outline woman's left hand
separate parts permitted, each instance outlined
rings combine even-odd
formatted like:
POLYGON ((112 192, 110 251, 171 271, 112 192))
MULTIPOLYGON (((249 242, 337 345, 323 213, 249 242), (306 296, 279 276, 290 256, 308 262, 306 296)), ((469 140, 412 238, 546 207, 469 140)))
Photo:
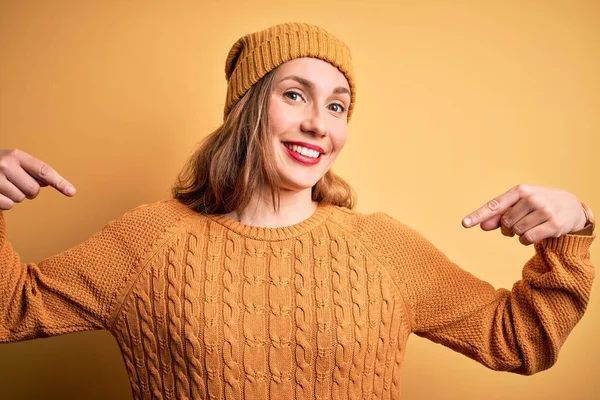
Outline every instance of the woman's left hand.
POLYGON ((500 227, 503 235, 512 237, 517 234, 521 243, 527 246, 550 237, 558 237, 582 230, 586 223, 586 217, 581 203, 574 194, 560 189, 524 184, 520 184, 492 200, 463 219, 462 224, 467 228, 480 224, 482 229, 486 231, 493 230, 500 227))

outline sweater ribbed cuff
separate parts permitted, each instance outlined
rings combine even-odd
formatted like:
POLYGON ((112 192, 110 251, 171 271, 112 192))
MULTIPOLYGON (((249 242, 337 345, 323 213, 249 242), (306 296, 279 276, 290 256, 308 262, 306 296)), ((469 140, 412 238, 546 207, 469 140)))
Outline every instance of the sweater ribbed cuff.
POLYGON ((590 246, 596 236, 595 232, 592 236, 588 236, 568 234, 555 238, 547 238, 535 244, 539 246, 557 253, 566 254, 576 256, 586 256, 589 252, 590 246))

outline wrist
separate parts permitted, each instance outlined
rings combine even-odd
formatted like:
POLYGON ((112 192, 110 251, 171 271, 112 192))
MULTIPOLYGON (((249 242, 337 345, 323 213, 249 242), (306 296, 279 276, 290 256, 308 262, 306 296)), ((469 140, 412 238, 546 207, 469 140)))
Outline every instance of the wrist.
POLYGON ((585 222, 583 228, 577 231, 570 233, 577 235, 589 235, 589 236, 593 235, 595 228, 595 221, 594 216, 591 209, 585 203, 581 202, 581 204, 585 218, 585 222))

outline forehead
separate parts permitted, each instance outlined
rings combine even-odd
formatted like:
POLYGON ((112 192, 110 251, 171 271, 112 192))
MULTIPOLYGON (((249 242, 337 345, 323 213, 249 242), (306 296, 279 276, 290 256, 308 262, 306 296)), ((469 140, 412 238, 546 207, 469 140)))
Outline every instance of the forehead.
POLYGON ((316 85, 326 87, 336 87, 341 86, 349 89, 349 84, 344 74, 333 65, 323 60, 315 58, 304 57, 294 59, 281 64, 277 69, 275 76, 276 82, 288 76, 292 75, 296 75, 314 82, 316 85))

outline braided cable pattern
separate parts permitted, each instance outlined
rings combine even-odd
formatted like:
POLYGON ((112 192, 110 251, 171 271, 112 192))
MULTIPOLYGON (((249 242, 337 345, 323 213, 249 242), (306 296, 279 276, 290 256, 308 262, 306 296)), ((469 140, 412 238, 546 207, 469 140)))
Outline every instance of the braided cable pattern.
POLYGON ((367 345, 367 338, 368 328, 367 321, 368 315, 366 285, 366 275, 364 257, 356 243, 349 243, 349 262, 352 299, 353 304, 354 328, 354 348, 350 370, 350 375, 349 392, 358 395, 362 392, 362 376, 364 365, 364 361, 367 345))
POLYGON ((183 337, 188 361, 186 373, 189 378, 189 391, 192 399, 202 398, 206 397, 204 382, 202 377, 203 373, 202 358, 201 360, 202 347, 198 337, 199 320, 201 305, 200 295, 201 279, 200 281, 201 269, 198 265, 200 251, 198 237, 192 233, 188 233, 187 238, 186 254, 183 277, 184 279, 184 304, 183 308, 184 322, 184 330, 183 337))
POLYGON ((135 295, 137 310, 137 322, 142 335, 142 344, 141 349, 146 362, 147 371, 150 378, 150 390, 153 398, 162 400, 163 396, 161 391, 162 383, 161 375, 159 369, 158 355, 156 351, 156 340, 154 334, 154 325, 151 308, 151 301, 148 294, 150 290, 136 290, 135 295))
POLYGON ((343 398, 348 397, 348 384, 350 369, 352 358, 353 334, 352 324, 351 293, 350 272, 348 268, 348 253, 346 240, 340 233, 334 230, 330 233, 331 239, 329 246, 331 257, 331 264, 332 268, 331 285, 333 292, 334 312, 336 320, 336 329, 337 345, 335 351, 335 367, 333 373, 332 399, 343 398))
POLYGON ((306 237, 301 237, 294 241, 294 272, 295 296, 296 308, 295 312, 296 330, 295 334, 296 342, 296 388, 295 393, 296 399, 313 399, 312 372, 311 370, 314 353, 312 342, 312 303, 311 299, 312 285, 312 280, 308 263, 302 261, 309 258, 309 248, 310 244, 306 237))
POLYGON ((379 336, 377 341, 376 354, 374 369, 373 392, 374 397, 380 399, 383 395, 385 389, 383 380, 387 365, 386 362, 386 356, 390 342, 390 338, 393 334, 391 331, 391 325, 393 305, 393 297, 392 290, 389 279, 383 279, 384 273, 379 270, 377 274, 379 282, 379 293, 381 293, 381 305, 379 323, 379 336))
POLYGON ((205 362, 205 366, 208 379, 208 399, 222 399, 222 366, 221 346, 222 338, 219 331, 221 322, 220 317, 220 301, 219 296, 221 283, 219 282, 221 266, 222 261, 221 256, 223 251, 222 246, 224 238, 224 231, 219 225, 211 224, 209 231, 209 239, 205 264, 204 299, 204 344, 206 353, 205 362))
POLYGON ((224 374, 225 384, 225 397, 228 399, 242 399, 240 357, 240 344, 239 335, 240 327, 238 323, 240 315, 240 307, 238 303, 240 288, 240 276, 241 274, 239 262, 243 249, 243 241, 239 236, 229 233, 226 240, 223 279, 223 319, 224 323, 223 336, 223 355, 225 366, 224 374))
POLYGON ((150 386, 142 340, 139 323, 139 312, 136 308, 135 300, 132 298, 133 304, 132 306, 136 311, 125 316, 130 336, 132 348, 133 360, 135 366, 141 393, 144 398, 149 398, 150 390, 150 386))
POLYGON ((292 272, 291 241, 270 243, 272 256, 269 271, 269 306, 270 310, 269 317, 269 337, 271 344, 269 351, 269 364, 271 377, 270 384, 270 398, 282 399, 292 392, 293 385, 291 380, 293 376, 293 366, 292 343, 293 323, 291 313, 292 294, 291 289, 292 272))
POLYGON ((172 358, 170 352, 167 315, 166 288, 167 284, 163 264, 155 263, 152 266, 150 279, 153 290, 154 318, 157 334, 157 342, 158 346, 156 350, 161 360, 161 371, 163 383, 163 391, 165 395, 165 399, 171 399, 175 397, 175 380, 172 365, 172 358))
POLYGON ((125 364, 128 375, 134 398, 138 399, 142 399, 136 367, 134 364, 134 358, 132 352, 132 345, 130 333, 128 327, 126 326, 125 319, 121 319, 116 327, 115 336, 119 345, 125 364))
POLYGON ((370 260, 366 260, 367 286, 368 318, 368 331, 367 346, 363 368, 363 385, 362 383, 363 398, 371 398, 373 391, 374 368, 375 360, 375 349, 377 345, 377 340, 379 336, 379 323, 381 311, 381 304, 380 277, 376 268, 375 263, 370 260))
POLYGON ((332 320, 330 291, 330 280, 329 239, 327 236, 327 232, 322 229, 318 228, 313 231, 313 258, 315 291, 317 332, 316 339, 317 348, 315 394, 315 398, 319 400, 323 400, 331 398, 331 377, 334 365, 333 348, 333 339, 332 320))
POLYGON ((186 251, 180 244, 175 247, 169 247, 168 251, 167 268, 167 299, 168 321, 169 343, 171 352, 172 366, 172 370, 175 380, 175 389, 176 397, 180 399, 190 399, 188 378, 186 374, 187 368, 187 364, 185 358, 184 344, 182 338, 182 324, 181 320, 182 316, 182 272, 181 263, 183 258, 181 253, 186 251))
POLYGON ((246 238, 243 273, 244 282, 242 287, 243 293, 244 315, 243 333, 245 341, 244 352, 244 370, 246 377, 244 395, 248 398, 268 398, 267 367, 268 358, 267 339, 267 324, 266 299, 267 295, 266 284, 266 275, 268 252, 267 243, 253 240, 246 238))

